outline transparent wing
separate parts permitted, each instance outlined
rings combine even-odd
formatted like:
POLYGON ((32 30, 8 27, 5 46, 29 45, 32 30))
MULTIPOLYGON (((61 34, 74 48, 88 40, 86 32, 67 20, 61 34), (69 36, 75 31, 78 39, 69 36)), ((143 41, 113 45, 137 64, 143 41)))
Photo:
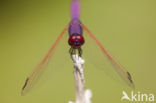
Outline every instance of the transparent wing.
POLYGON ((84 57, 89 60, 92 64, 101 69, 105 70, 105 73, 110 76, 114 78, 115 80, 116 78, 116 76, 121 77, 126 83, 127 84, 131 87, 134 88, 134 86, 132 78, 129 72, 117 61, 110 55, 102 45, 89 30, 90 29, 86 28, 83 24, 82 27, 84 31, 85 41, 85 43, 83 47, 82 46, 84 57))
POLYGON ((27 78, 23 87, 22 90, 21 94, 23 95, 25 94, 33 88, 34 88, 35 85, 39 83, 38 82, 41 78, 44 79, 42 78, 48 79, 43 76, 43 75, 47 75, 45 73, 53 72, 55 68, 58 69, 65 64, 67 60, 66 58, 70 59, 69 58, 71 57, 68 58, 69 54, 68 51, 69 47, 67 42, 68 38, 67 29, 68 31, 68 26, 66 26, 66 27, 58 37, 57 39, 52 46, 48 52, 38 65, 36 67, 33 71, 27 78))

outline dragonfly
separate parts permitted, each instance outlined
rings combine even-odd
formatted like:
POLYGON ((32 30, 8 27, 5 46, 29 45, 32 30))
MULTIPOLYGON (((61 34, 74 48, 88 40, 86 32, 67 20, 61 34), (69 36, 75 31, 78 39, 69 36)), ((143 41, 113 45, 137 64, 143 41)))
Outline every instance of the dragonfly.
MULTIPOLYGON (((92 63, 100 67, 105 68, 106 71, 108 69, 103 66, 104 64, 105 66, 105 61, 108 61, 111 66, 113 67, 113 71, 115 71, 123 81, 131 87, 134 88, 134 84, 131 76, 129 72, 116 60, 113 57, 103 46, 98 40, 85 25, 81 22, 80 17, 80 4, 79 0, 72 0, 71 5, 71 20, 67 26, 65 27, 56 40, 53 44, 49 51, 48 51, 44 57, 34 69, 32 73, 28 76, 22 89, 22 94, 24 94, 31 90, 31 88, 35 85, 37 80, 40 78, 40 74, 47 69, 49 64, 50 66, 51 62, 53 65, 61 65, 56 62, 55 59, 58 59, 58 55, 62 57, 66 55, 66 54, 70 55, 69 58, 73 56, 71 55, 78 54, 81 58, 84 54, 89 60, 92 60, 92 63), (91 41, 93 43, 90 45, 91 41), (69 48, 69 50, 66 49, 69 48), (65 52, 62 51, 65 50, 65 52), (68 47, 67 45, 68 43, 68 47), (96 60, 95 58, 96 56, 96 60)), ((51 66, 50 69, 55 68, 55 66, 51 66)), ((67 62, 67 60, 63 60, 66 62, 67 62)), ((64 62, 60 62, 58 63, 62 63, 64 62)))

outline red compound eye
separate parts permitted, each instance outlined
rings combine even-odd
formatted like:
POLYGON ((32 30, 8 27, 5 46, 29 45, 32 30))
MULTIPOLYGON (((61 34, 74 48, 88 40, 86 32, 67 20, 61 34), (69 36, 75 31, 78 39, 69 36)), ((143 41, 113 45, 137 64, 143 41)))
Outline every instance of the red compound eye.
POLYGON ((77 48, 81 47, 84 43, 84 39, 82 35, 76 34, 78 35, 71 35, 68 40, 69 45, 73 47, 73 48, 77 48))

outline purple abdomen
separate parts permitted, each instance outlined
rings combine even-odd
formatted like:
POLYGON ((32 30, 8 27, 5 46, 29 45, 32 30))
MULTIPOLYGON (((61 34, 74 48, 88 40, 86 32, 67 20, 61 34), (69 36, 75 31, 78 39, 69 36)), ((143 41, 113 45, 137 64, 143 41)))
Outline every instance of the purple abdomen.
POLYGON ((79 0, 73 0, 71 4, 71 15, 72 19, 79 19, 80 15, 80 5, 79 0))
POLYGON ((70 22, 69 26, 69 30, 68 31, 70 36, 76 34, 82 35, 83 33, 80 20, 76 19, 74 19, 70 22))

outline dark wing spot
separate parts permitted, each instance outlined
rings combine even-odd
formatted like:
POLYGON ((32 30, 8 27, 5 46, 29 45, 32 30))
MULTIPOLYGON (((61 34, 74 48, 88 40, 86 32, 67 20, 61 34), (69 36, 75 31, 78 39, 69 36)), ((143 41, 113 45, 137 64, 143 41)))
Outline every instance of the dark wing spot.
POLYGON ((131 83, 133 83, 132 78, 129 72, 127 72, 128 76, 128 80, 129 79, 131 83))
POLYGON ((22 86, 22 90, 24 90, 28 82, 29 78, 27 78, 23 87, 22 86))

